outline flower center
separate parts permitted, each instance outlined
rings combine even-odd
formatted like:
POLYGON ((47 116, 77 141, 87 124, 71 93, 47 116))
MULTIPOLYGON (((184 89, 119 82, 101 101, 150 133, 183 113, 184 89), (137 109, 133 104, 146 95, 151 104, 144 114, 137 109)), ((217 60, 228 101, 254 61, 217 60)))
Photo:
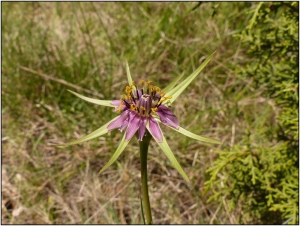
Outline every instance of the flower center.
POLYGON ((137 112, 139 115, 147 117, 153 113, 155 114, 158 107, 165 101, 172 98, 172 96, 170 96, 166 97, 164 92, 162 92, 160 88, 156 86, 150 85, 151 81, 145 82, 147 81, 142 80, 139 84, 144 86, 142 87, 144 88, 138 89, 137 85, 133 82, 133 84, 129 86, 126 86, 125 91, 126 94, 123 94, 121 98, 121 102, 118 111, 121 111, 123 105, 124 105, 131 110, 137 112))

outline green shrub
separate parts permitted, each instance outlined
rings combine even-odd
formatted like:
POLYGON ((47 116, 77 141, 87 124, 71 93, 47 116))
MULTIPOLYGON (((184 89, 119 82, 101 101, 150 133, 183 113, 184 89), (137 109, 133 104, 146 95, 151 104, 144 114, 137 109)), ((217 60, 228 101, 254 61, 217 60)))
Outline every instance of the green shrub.
POLYGON ((240 40, 245 51, 245 59, 241 60, 240 67, 237 71, 238 76, 249 79, 255 89, 261 90, 262 97, 274 102, 274 113, 276 117, 273 124, 269 122, 260 123, 256 128, 248 128, 248 132, 238 143, 219 152, 214 164, 208 171, 211 177, 205 184, 205 190, 212 189, 214 193, 210 198, 222 202, 222 198, 226 199, 232 209, 238 208, 242 211, 240 223, 278 224, 286 223, 293 224, 299 224, 298 213, 298 174, 299 170, 298 137, 298 72, 299 62, 298 48, 299 44, 298 37, 298 2, 256 2, 250 12, 251 16, 248 25, 243 31, 236 35, 237 41, 240 40))

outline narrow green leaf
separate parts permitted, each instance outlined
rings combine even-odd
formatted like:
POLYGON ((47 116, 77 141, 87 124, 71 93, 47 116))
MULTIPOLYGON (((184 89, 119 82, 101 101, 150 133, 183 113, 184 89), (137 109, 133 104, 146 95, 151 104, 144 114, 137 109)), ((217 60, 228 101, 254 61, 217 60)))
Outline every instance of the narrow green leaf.
MULTIPOLYGON (((170 126, 166 125, 167 126, 172 129, 180 133, 184 134, 184 135, 197 140, 210 143, 218 144, 222 144, 221 142, 211 139, 200 136, 193 133, 179 126, 179 127, 180 128, 176 129, 170 126)), ((161 123, 162 123, 160 119, 155 117, 155 120, 161 123)))
POLYGON ((163 134, 162 133, 162 138, 163 138, 162 142, 160 142, 152 135, 150 130, 149 127, 149 123, 147 123, 147 128, 150 133, 155 140, 173 165, 173 166, 183 177, 186 181, 190 183, 190 181, 188 177, 178 162, 176 158, 170 148, 163 134))
POLYGON ((166 92, 167 92, 171 90, 173 88, 174 88, 181 78, 183 77, 184 73, 183 73, 180 75, 175 79, 167 86, 161 91, 166 92))
POLYGON ((222 144, 221 142, 211 139, 200 136, 193 133, 180 127, 177 129, 170 127, 171 128, 178 132, 179 132, 191 138, 201 141, 211 143, 218 144, 222 144))
POLYGON ((115 105, 111 104, 111 100, 100 100, 87 97, 84 96, 73 91, 69 90, 68 91, 72 93, 78 97, 86 101, 96 104, 104 106, 115 107, 116 107, 115 105))
POLYGON ((95 131, 86 136, 74 141, 68 143, 56 145, 54 146, 60 147, 72 145, 84 142, 85 141, 87 141, 103 135, 107 133, 108 133, 108 131, 107 127, 111 122, 121 116, 118 116, 116 117, 101 127, 95 131))
POLYGON ((128 62, 126 60, 126 70, 128 82, 129 85, 132 85, 132 81, 133 83, 131 75, 129 68, 128 62))
POLYGON ((172 96, 171 100, 170 98, 170 103, 174 102, 177 98, 196 77, 204 68, 209 62, 212 59, 213 55, 217 52, 214 52, 189 76, 181 83, 171 90, 165 94, 167 95, 165 96, 172 96))
POLYGON ((128 145, 129 141, 125 141, 125 132, 124 135, 117 149, 111 158, 105 166, 101 169, 99 173, 101 173, 108 168, 111 164, 115 162, 115 161, 123 151, 127 145, 128 145))

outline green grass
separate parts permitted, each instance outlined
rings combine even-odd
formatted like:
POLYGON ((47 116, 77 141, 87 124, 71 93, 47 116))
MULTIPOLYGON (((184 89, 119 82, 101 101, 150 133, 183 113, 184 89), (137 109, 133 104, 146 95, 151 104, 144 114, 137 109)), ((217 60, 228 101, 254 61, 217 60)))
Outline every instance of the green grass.
POLYGON ((163 130, 171 148, 192 181, 191 191, 154 141, 149 151, 149 187, 154 223, 161 224, 221 224, 238 223, 238 219, 242 214, 238 208, 230 212, 225 198, 223 203, 207 202, 210 192, 203 196, 203 186, 208 177, 206 171, 212 164, 218 150, 237 143, 246 135, 249 128, 257 135, 260 129, 273 123, 275 111, 269 101, 259 96, 261 91, 253 88, 252 81, 236 76, 234 68, 240 66, 238 62, 245 57, 238 41, 232 36, 245 26, 249 3, 206 3, 192 11, 196 3, 112 3, 4 2, 2 6, 2 163, 3 192, 2 222, 8 224, 86 224, 141 224, 139 158, 137 141, 133 139, 118 160, 102 174, 97 175, 118 145, 121 135, 118 131, 82 144, 62 149, 54 148, 51 144, 68 142, 95 130, 116 115, 111 108, 97 106, 86 102, 66 91, 70 89, 87 96, 104 99, 119 99, 127 83, 125 63, 127 59, 134 80, 151 80, 163 89, 173 78, 183 73, 187 76, 195 70, 207 56, 216 50, 216 55, 204 70, 176 101, 172 107, 182 126, 202 136, 222 141, 223 146, 202 143, 182 136, 162 125, 163 130), (218 13, 212 18, 213 4, 219 4, 218 13), (71 85, 76 85, 81 88, 75 89, 71 85), (44 75, 51 77, 47 80, 44 75))

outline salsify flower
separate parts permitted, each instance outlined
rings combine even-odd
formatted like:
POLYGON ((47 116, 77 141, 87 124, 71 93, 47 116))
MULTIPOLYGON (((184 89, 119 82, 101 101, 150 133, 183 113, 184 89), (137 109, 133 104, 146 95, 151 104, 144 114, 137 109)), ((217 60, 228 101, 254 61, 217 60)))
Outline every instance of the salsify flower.
POLYGON ((159 87, 152 85, 152 81, 140 81, 138 85, 132 80, 128 65, 126 64, 127 79, 129 84, 125 89, 125 93, 120 100, 99 100, 87 97, 84 96, 69 90, 73 94, 89 102, 96 104, 115 108, 120 115, 116 117, 95 131, 88 135, 72 142, 58 145, 59 146, 63 146, 77 144, 103 135, 114 129, 118 129, 122 132, 125 131, 124 135, 117 149, 107 164, 101 169, 100 173, 106 169, 118 158, 134 135, 137 135, 138 140, 142 141, 144 137, 150 134, 158 144, 180 174, 189 182, 189 179, 176 159, 169 146, 161 130, 159 123, 161 123, 174 130, 187 136, 197 140, 211 143, 220 144, 220 142, 210 139, 202 137, 182 128, 179 124, 179 121, 169 107, 184 90, 201 71, 211 59, 214 54, 213 52, 190 76, 188 76, 184 81, 177 85, 176 85, 183 75, 178 77, 166 87, 162 91, 159 87))

